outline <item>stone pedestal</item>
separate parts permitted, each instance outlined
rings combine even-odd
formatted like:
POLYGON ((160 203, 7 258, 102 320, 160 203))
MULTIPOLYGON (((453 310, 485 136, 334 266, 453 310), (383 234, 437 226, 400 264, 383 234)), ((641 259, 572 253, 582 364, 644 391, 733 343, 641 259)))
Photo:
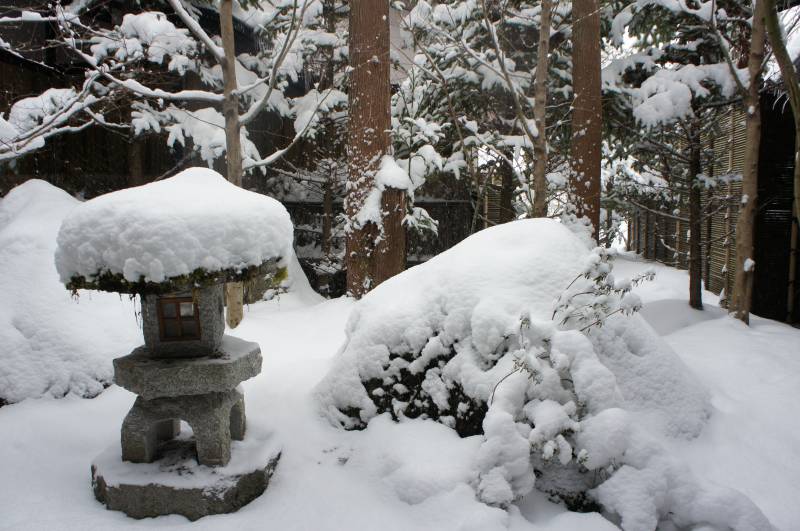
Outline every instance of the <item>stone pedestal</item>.
POLYGON ((132 408, 123 422, 121 434, 122 459, 135 463, 150 463, 158 457, 159 447, 179 434, 180 419, 184 420, 192 427, 195 438, 197 458, 200 464, 215 466, 226 465, 230 459, 231 440, 243 440, 245 431, 244 397, 238 389, 222 393, 212 393, 200 395, 145 400, 141 397, 137 398, 132 408))
POLYGON ((244 396, 238 384, 260 373, 261 356, 259 344, 223 335, 213 355, 197 357, 153 357, 153 352, 146 344, 126 356, 114 360, 115 383, 139 395, 123 422, 121 433, 121 459, 118 451, 104 454, 91 466, 95 496, 110 509, 120 510, 133 517, 139 518, 169 514, 181 514, 193 520, 205 515, 234 511, 264 492, 280 456, 280 448, 271 442, 261 449, 255 448, 252 441, 234 446, 231 441, 244 441, 246 428, 244 396), (181 434, 181 420, 189 425, 191 434, 181 434))
POLYGON ((206 356, 190 358, 152 358, 146 346, 139 347, 130 354, 114 360, 115 383, 147 400, 165 397, 175 397, 216 392, 226 392, 234 388, 241 382, 259 374, 262 362, 260 348, 256 343, 225 335, 221 340, 218 353, 214 356, 206 356))
POLYGON ((123 423, 121 434, 122 459, 136 463, 149 463, 158 458, 160 445, 176 436, 179 430, 179 421, 184 419, 192 428, 195 435, 198 460, 200 464, 218 466, 227 464, 230 458, 231 439, 243 440, 246 424, 243 393, 237 387, 239 383, 258 374, 262 365, 259 344, 224 335, 217 355, 195 358, 151 358, 146 347, 141 347, 127 356, 114 360, 115 383, 139 395, 123 423))
POLYGON ((225 467, 208 467, 197 462, 191 439, 184 435, 166 444, 160 458, 152 463, 133 463, 121 460, 118 446, 114 444, 92 462, 92 481, 95 497, 110 509, 121 511, 133 518, 146 518, 169 514, 180 514, 193 521, 208 515, 229 513, 237 510, 262 494, 268 486, 281 454, 281 447, 270 435, 250 434, 247 440, 233 444, 231 461, 225 467))

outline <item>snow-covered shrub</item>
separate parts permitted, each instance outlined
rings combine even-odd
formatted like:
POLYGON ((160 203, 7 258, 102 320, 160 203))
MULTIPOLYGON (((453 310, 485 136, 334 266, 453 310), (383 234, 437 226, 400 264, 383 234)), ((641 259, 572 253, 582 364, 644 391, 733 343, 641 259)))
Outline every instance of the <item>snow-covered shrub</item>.
POLYGON ((503 508, 536 487, 563 499, 573 509, 601 506, 627 530, 654 529, 654 523, 667 519, 679 525, 702 521, 683 501, 689 492, 738 505, 738 516, 729 521, 734 529, 760 529, 741 522, 768 524, 759 511, 739 494, 700 485, 683 466, 670 460, 658 445, 658 437, 690 438, 699 434, 710 412, 708 395, 677 357, 635 312, 641 303, 629 290, 643 278, 623 281, 612 277, 612 253, 602 249, 590 250, 577 236, 556 221, 537 219, 509 223, 479 232, 445 253, 380 285, 356 305, 347 328, 347 339, 331 371, 316 388, 317 396, 328 418, 346 429, 363 428, 376 416, 431 419, 454 429, 462 436, 481 437, 470 482, 480 500, 503 508), (653 476, 661 481, 630 495, 626 482, 615 479, 618 473, 636 479, 641 487, 653 476))

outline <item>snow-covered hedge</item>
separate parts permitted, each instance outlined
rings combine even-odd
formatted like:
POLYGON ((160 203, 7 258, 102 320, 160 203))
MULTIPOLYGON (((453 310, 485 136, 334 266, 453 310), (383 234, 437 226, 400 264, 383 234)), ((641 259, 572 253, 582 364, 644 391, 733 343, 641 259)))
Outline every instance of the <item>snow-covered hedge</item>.
POLYGON ((523 220, 481 231, 443 254, 384 283, 357 303, 347 327, 347 339, 332 369, 315 390, 324 412, 331 421, 348 429, 361 428, 378 416, 430 419, 449 426, 462 435, 482 438, 470 482, 481 501, 505 507, 535 487, 561 497, 574 509, 600 506, 626 530, 652 530, 663 519, 681 527, 706 522, 743 530, 769 529, 769 524, 756 507, 738 493, 700 484, 683 465, 668 457, 658 442, 665 438, 690 438, 699 435, 711 411, 708 395, 676 355, 635 312, 640 302, 629 290, 641 279, 616 280, 611 272, 613 253, 598 248, 592 251, 564 226, 550 220, 523 220))
POLYGON ((242 280, 262 273, 261 264, 280 259, 286 261, 291 254, 293 227, 288 213, 279 202, 269 197, 242 189, 225 180, 219 173, 206 168, 190 168, 168 179, 107 194, 81 204, 65 219, 57 237, 56 266, 62 281, 71 289, 88 288, 137 293, 159 289, 158 284, 168 282, 198 284, 205 280, 216 281, 221 276, 228 280, 242 280))
POLYGON ((112 382, 113 370, 111 360, 128 352, 141 342, 141 333, 136 324, 134 303, 126 297, 100 292, 81 292, 81 299, 73 299, 60 282, 53 260, 57 232, 63 220, 80 202, 63 191, 41 180, 29 180, 9 192, 0 202, 0 401, 15 402, 31 397, 48 396, 60 397, 66 394, 94 396, 112 382))

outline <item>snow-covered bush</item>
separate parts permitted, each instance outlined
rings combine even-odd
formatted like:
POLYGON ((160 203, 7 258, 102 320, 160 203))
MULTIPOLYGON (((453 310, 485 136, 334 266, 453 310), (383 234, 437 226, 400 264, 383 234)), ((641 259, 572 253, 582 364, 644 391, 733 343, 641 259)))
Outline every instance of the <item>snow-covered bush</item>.
POLYGON ((347 429, 363 428, 376 416, 431 419, 455 429, 460 435, 481 437, 470 483, 484 503, 505 507, 535 487, 562 498, 574 509, 601 506, 627 530, 652 530, 661 519, 680 525, 712 521, 688 500, 705 495, 738 507, 718 516, 734 529, 764 529, 770 525, 759 511, 740 494, 700 485, 682 465, 666 457, 657 437, 689 438, 698 435, 711 411, 708 395, 684 365, 639 316, 631 315, 641 304, 629 290, 642 278, 625 281, 613 278, 611 254, 603 249, 590 250, 578 237, 556 221, 539 219, 513 222, 482 231, 430 261, 385 282, 358 303, 348 324, 346 341, 331 371, 315 390, 327 418, 347 429), (627 480, 616 479, 620 475, 638 485, 633 493, 627 480))

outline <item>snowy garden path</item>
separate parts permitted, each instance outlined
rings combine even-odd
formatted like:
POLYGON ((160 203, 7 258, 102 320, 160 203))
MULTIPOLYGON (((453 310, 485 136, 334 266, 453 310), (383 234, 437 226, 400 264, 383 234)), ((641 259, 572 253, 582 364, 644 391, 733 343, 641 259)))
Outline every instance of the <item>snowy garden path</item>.
MULTIPOLYGON (((479 504, 463 481, 467 462, 477 446, 475 438, 461 440, 441 424, 410 422, 398 425, 377 418, 365 432, 342 432, 329 426, 317 416, 310 394, 344 339, 344 328, 352 303, 343 299, 324 302, 306 292, 251 306, 236 335, 260 342, 264 356, 263 374, 245 384, 249 428, 255 431, 273 431, 284 443, 284 455, 267 493, 235 514, 205 518, 193 524, 178 516, 136 521, 106 510, 91 495, 88 467, 95 456, 118 439, 120 422, 135 397, 114 385, 92 401, 76 398, 27 400, 0 409, 0 529, 76 529, 151 528, 319 530, 328 529, 432 530, 463 529, 605 530, 615 527, 596 514, 572 514, 546 501, 540 493, 531 494, 508 513, 479 504)), ((800 530, 800 463, 795 450, 800 446, 800 420, 793 409, 800 398, 800 331, 781 324, 755 318, 751 330, 726 317, 708 292, 706 313, 693 312, 685 304, 687 275, 658 265, 658 279, 638 290, 645 302, 644 315, 712 391, 715 412, 708 426, 698 440, 671 443, 670 449, 687 461, 699 476, 740 490, 752 498, 781 531, 800 530)), ((619 260, 618 276, 628 275, 651 265, 631 260, 619 260)))

